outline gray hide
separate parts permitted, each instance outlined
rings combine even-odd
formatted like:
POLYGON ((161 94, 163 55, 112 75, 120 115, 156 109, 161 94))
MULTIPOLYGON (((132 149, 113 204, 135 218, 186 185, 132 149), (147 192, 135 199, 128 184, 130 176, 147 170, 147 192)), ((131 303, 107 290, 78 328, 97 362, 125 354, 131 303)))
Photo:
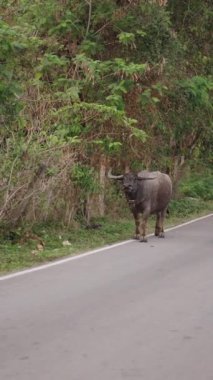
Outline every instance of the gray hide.
POLYGON ((123 189, 131 210, 134 216, 136 229, 135 234, 135 238, 143 242, 147 242, 146 235, 146 227, 148 218, 150 214, 156 214, 155 236, 164 237, 164 231, 163 224, 169 202, 172 195, 172 183, 170 177, 166 174, 159 172, 160 171, 154 172, 142 171, 137 174, 129 173, 118 176, 114 176, 109 173, 108 177, 114 179, 122 181, 123 189))

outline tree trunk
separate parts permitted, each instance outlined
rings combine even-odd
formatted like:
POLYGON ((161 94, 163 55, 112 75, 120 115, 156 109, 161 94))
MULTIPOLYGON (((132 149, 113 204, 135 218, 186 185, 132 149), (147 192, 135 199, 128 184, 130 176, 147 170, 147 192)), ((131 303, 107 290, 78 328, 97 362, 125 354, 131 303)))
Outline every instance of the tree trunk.
POLYGON ((106 169, 106 160, 105 156, 102 156, 100 160, 99 180, 101 191, 99 195, 99 206, 98 204, 99 212, 100 216, 103 217, 105 214, 105 187, 106 169))
POLYGON ((86 220, 86 225, 89 226, 91 221, 92 205, 92 198, 90 194, 88 194, 84 203, 84 216, 86 220))
POLYGON ((178 183, 182 175, 182 172, 183 166, 185 162, 185 157, 183 156, 175 156, 174 158, 173 171, 172 175, 173 185, 173 190, 174 196, 177 192, 177 189, 178 183))

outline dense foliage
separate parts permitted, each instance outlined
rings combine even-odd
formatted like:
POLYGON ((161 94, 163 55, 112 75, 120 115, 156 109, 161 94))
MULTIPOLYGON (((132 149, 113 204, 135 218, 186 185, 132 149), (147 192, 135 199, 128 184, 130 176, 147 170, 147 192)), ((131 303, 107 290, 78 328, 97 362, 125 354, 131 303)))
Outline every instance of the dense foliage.
POLYGON ((181 167, 189 160, 196 158, 210 164, 210 153, 213 140, 211 124, 212 108, 210 94, 212 89, 211 62, 211 30, 212 8, 210 1, 188 0, 181 1, 177 0, 105 0, 17 0, 2 0, 0 7, 0 220, 15 226, 26 220, 33 221, 57 220, 69 224, 79 215, 90 219, 91 213, 104 214, 106 205, 110 206, 108 183, 104 177, 110 165, 116 171, 143 168, 166 170, 170 172, 175 182, 179 179, 181 167))

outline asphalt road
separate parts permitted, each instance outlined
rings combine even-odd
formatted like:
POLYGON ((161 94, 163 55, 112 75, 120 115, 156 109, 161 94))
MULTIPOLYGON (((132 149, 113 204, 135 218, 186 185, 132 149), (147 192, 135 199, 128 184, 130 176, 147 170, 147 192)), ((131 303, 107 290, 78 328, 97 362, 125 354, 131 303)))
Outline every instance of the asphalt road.
POLYGON ((150 238, 148 243, 131 242, 78 259, 30 273, 25 273, 17 277, 2 278, 0 282, 0 379, 27 380, 197 380, 213 380, 213 217, 206 218, 167 232, 166 239, 150 238))

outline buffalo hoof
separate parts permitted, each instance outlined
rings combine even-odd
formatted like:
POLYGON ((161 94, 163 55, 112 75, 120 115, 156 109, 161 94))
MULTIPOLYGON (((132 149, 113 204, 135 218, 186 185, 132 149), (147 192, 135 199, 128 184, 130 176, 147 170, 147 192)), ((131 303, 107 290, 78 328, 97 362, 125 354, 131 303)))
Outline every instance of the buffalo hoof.
POLYGON ((143 243, 147 243, 148 242, 147 238, 144 237, 140 239, 140 242, 143 243))
POLYGON ((161 238, 165 238, 165 234, 162 232, 161 232, 158 237, 161 238))
POLYGON ((155 228, 155 236, 159 236, 160 232, 160 230, 157 226, 157 228, 155 228))

